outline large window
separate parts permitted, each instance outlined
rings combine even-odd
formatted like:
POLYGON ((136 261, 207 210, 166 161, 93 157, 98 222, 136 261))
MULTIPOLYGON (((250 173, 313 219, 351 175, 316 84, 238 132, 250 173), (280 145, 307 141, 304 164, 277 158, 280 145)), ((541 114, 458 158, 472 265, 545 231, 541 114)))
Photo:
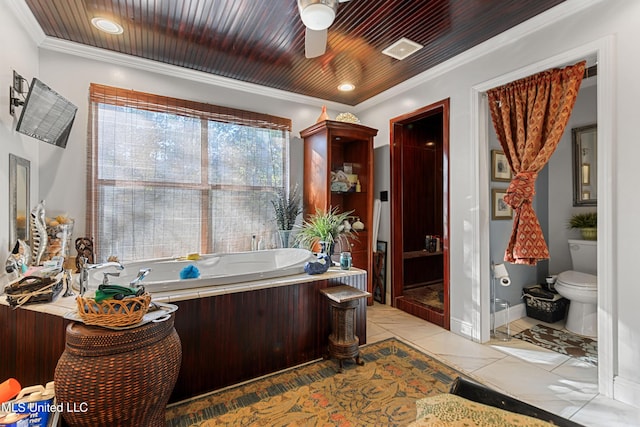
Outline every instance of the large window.
POLYGON ((103 261, 113 254, 123 261, 137 259, 178 256, 194 252, 201 253, 241 251, 250 249, 252 235, 262 238, 265 248, 276 244, 276 227, 271 202, 275 192, 287 185, 290 120, 267 115, 92 84, 90 91, 90 112, 87 229, 94 239, 97 260, 103 261))

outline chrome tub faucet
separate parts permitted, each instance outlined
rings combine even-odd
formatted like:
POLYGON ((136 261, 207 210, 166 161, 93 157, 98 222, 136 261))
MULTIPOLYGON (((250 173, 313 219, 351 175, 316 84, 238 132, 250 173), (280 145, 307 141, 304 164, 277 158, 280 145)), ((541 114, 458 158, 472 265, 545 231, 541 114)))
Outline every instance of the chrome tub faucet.
MULTIPOLYGON (((124 270, 124 265, 119 262, 115 261, 111 261, 103 263, 95 264, 87 264, 87 257, 82 257, 80 261, 79 286, 80 291, 80 295, 84 295, 87 289, 88 283, 89 270, 91 270, 109 267, 114 267, 119 270, 124 270)), ((108 280, 106 274, 104 278, 108 280)))

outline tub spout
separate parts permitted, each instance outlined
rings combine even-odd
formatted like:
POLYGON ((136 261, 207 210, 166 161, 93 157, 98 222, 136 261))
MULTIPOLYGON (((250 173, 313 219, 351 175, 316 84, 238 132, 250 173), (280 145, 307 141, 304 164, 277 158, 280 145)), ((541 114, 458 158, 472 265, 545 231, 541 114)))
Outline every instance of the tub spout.
POLYGON ((136 287, 140 286, 140 282, 150 273, 151 269, 149 268, 143 268, 139 270, 137 277, 130 282, 130 286, 132 287, 136 287))

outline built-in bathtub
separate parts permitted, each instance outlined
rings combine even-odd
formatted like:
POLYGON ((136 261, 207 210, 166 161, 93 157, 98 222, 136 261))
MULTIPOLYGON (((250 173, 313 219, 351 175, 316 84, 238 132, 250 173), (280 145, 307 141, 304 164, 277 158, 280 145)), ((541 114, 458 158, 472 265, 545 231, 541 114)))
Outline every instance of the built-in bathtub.
MULTIPOLYGON (((182 362, 179 375, 170 402, 176 402, 279 371, 326 356, 329 336, 331 332, 331 315, 329 302, 320 290, 334 286, 347 285, 367 291, 367 272, 356 268, 348 270, 332 267, 326 273, 314 275, 304 273, 219 286, 152 292, 153 301, 175 304, 179 309, 174 313, 175 325, 182 345, 182 362)), ((26 305, 17 309, 10 308, 4 296, 0 296, 0 340, 3 344, 0 378, 19 377, 26 384, 44 384, 53 378, 58 360, 66 345, 66 327, 73 321, 65 316, 78 308, 74 297, 64 297, 62 291, 55 300, 49 303, 26 305), (28 331, 28 333, 1 335, 3 331, 28 331)), ((366 343, 366 305, 363 299, 356 310, 356 333, 361 345, 366 343)), ((140 268, 148 268, 148 261, 128 263, 124 276, 108 278, 113 283, 128 283, 140 268)), ((151 266, 158 273, 169 266, 175 266, 174 273, 179 274, 179 267, 207 260, 208 256, 199 261, 177 261, 168 259, 151 266)), ((206 279, 174 280, 174 286, 206 286, 206 279)), ((102 281, 102 272, 118 272, 113 266, 91 272, 91 281, 102 281)), ((247 254, 252 257, 250 264, 259 264, 257 256, 266 256, 260 252, 247 254)), ((286 255, 288 265, 292 261, 294 252, 279 252, 286 255)), ((143 281, 147 286, 154 281, 151 273, 143 281)), ((234 279, 226 278, 225 282, 242 280, 239 274, 234 279)))
POLYGON ((98 285, 104 280, 104 273, 120 272, 119 276, 115 277, 109 276, 109 282, 114 284, 127 285, 138 276, 139 271, 146 269, 151 270, 141 282, 149 292, 158 292, 242 283, 265 279, 284 277, 303 273, 305 262, 316 259, 310 251, 297 248, 284 248, 278 249, 243 252, 202 255, 196 260, 170 258, 154 259, 124 263, 124 270, 119 271, 112 267, 93 270, 89 277, 89 290, 97 289, 98 285), (194 265, 199 272, 199 278, 181 279, 180 274, 182 270, 194 265))

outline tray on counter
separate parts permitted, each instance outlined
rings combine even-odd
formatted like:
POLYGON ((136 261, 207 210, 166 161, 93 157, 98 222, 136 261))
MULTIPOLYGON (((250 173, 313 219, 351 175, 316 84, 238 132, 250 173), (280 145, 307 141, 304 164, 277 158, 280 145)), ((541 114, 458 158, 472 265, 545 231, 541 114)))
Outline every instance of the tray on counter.
MULTIPOLYGON (((166 320, 171 313, 175 312, 178 308, 177 305, 151 301, 148 312, 143 317, 141 321, 135 324, 126 326, 101 326, 109 329, 118 330, 122 330, 136 328, 150 322, 158 322, 166 320)), ((84 323, 77 310, 73 310, 66 313, 64 317, 66 319, 84 323)))

